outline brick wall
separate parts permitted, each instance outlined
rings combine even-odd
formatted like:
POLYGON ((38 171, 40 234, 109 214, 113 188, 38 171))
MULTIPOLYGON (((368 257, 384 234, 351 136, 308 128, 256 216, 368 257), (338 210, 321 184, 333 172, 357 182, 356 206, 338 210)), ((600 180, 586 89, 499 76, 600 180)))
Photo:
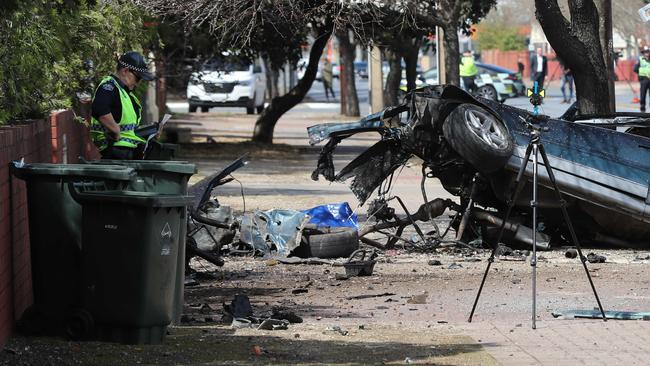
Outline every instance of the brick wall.
POLYGON ((0 126, 0 349, 2 348, 12 329, 15 320, 19 319, 23 312, 33 301, 31 277, 27 200, 25 183, 21 180, 11 177, 8 166, 9 162, 24 157, 26 162, 61 162, 76 163, 80 155, 88 159, 97 158, 98 154, 89 139, 88 130, 84 125, 74 120, 74 113, 70 111, 60 111, 52 114, 48 120, 40 120, 18 125, 0 126))
MULTIPOLYGON (((99 154, 90 139, 88 128, 82 123, 75 120, 75 113, 69 110, 52 113, 50 120, 52 139, 52 150, 51 162, 56 163, 74 163, 78 161, 78 157, 82 156, 87 159, 99 159, 99 154)), ((84 115, 86 111, 83 108, 81 114, 84 115)))

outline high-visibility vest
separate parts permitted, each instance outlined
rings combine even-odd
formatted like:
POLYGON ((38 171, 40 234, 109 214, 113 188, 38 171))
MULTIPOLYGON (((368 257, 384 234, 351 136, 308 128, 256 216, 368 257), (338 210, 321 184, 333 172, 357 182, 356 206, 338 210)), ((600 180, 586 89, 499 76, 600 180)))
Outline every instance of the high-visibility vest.
POLYGON ((646 58, 642 56, 641 58, 640 56, 639 67, 639 73, 638 71, 639 76, 647 77, 650 78, 650 62, 645 59, 646 58))
POLYGON ((478 73, 478 69, 475 63, 473 56, 464 56, 466 57, 462 57, 460 67, 460 76, 463 77, 467 77, 476 76, 478 73))
MULTIPOLYGON (((120 128, 120 137, 119 141, 114 142, 113 146, 132 148, 136 148, 138 144, 146 142, 135 134, 135 129, 139 126, 141 118, 141 107, 138 99, 131 91, 127 92, 120 84, 120 83, 111 76, 106 76, 100 83, 95 92, 106 83, 112 83, 119 90, 122 112, 120 122, 116 121, 120 128), (140 109, 137 113, 132 102, 135 102, 140 109)), ((101 122, 93 117, 91 120, 91 136, 94 143, 101 152, 108 147, 108 141, 106 136, 107 130, 101 122)))

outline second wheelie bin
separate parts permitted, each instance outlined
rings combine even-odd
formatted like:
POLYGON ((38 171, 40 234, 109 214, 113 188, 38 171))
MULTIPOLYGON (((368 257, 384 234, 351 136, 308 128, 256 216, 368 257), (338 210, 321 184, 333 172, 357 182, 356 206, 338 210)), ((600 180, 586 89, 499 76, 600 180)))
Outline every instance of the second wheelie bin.
POLYGON ((72 195, 83 207, 82 292, 82 309, 76 314, 78 329, 81 337, 131 344, 155 344, 164 341, 167 326, 172 319, 177 260, 182 227, 186 219, 186 206, 191 198, 184 195, 169 195, 150 192, 119 191, 97 192, 76 192, 72 195))
MULTIPOLYGON (((114 164, 123 165, 132 168, 136 171, 137 177, 130 182, 127 189, 134 191, 152 192, 166 194, 187 194, 188 181, 192 175, 197 173, 196 165, 185 161, 130 160, 99 160, 90 163, 95 164, 114 164)), ((182 314, 184 301, 185 253, 185 236, 187 227, 184 221, 181 231, 176 277, 174 309, 172 322, 175 324, 180 324, 180 319, 182 314)))

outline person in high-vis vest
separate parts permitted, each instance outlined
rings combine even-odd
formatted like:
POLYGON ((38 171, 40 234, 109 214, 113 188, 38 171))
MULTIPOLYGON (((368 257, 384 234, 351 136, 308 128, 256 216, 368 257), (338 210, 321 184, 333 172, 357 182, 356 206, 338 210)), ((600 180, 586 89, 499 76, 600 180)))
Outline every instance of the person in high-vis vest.
POLYGON ((634 71, 638 74, 638 78, 640 83, 640 111, 645 113, 646 109, 646 95, 650 87, 650 48, 646 46, 643 50, 642 56, 640 57, 638 62, 634 65, 634 71))
POLYGON ((460 76, 463 82, 465 90, 471 93, 476 89, 475 79, 478 74, 478 69, 475 63, 474 57, 471 51, 465 51, 463 54, 459 68, 460 68, 460 76))
POLYGON ((103 159, 136 159, 138 149, 143 147, 145 140, 135 135, 135 130, 140 124, 142 108, 138 99, 133 92, 140 80, 150 81, 155 78, 148 70, 147 64, 144 58, 140 53, 131 51, 125 53, 119 57, 115 73, 102 79, 95 91, 92 102, 91 137, 100 152, 103 159))

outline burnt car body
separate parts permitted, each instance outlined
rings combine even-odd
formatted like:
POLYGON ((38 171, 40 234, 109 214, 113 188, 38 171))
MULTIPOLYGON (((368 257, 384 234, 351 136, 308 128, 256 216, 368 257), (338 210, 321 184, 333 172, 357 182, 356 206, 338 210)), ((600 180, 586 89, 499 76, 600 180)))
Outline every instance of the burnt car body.
MULTIPOLYGON (((438 178, 445 189, 460 199, 462 207, 468 204, 475 175, 477 184, 472 198, 477 207, 473 209, 471 221, 476 227, 474 234, 488 240, 495 237, 504 215, 516 175, 522 164, 530 138, 531 123, 542 130, 541 138, 559 187, 563 194, 572 220, 582 243, 605 244, 627 247, 650 247, 650 138, 645 137, 650 129, 650 116, 632 113, 615 116, 579 116, 575 107, 560 118, 534 118, 528 111, 480 98, 476 99, 455 86, 432 86, 411 92, 402 104, 369 116, 357 122, 325 124, 308 127, 311 144, 330 139, 321 154, 312 178, 322 175, 330 181, 343 181, 353 178, 351 189, 363 204, 383 181, 413 156, 421 157, 428 176, 438 178), (354 134, 376 130, 382 139, 335 174, 331 155, 340 141, 354 134), (624 127, 629 133, 618 132, 624 127)), ((537 228, 542 240, 555 245, 567 244, 568 233, 546 171, 541 165, 538 173, 540 185, 538 204, 541 224, 537 228)), ((505 230, 511 231, 508 240, 529 243, 531 186, 533 166, 530 162, 524 175, 529 180, 518 198, 505 230)))

